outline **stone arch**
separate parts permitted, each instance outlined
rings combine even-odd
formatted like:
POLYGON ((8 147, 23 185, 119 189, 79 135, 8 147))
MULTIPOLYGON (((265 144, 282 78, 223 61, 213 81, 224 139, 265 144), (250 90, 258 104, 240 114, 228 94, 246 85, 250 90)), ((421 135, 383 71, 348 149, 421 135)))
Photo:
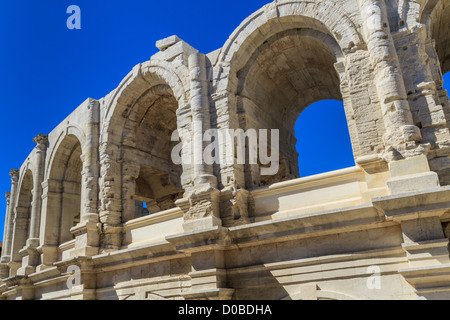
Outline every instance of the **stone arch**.
POLYGON ((46 217, 44 235, 44 241, 47 246, 57 246, 73 239, 70 229, 78 223, 80 218, 81 202, 81 173, 83 169, 82 157, 82 145, 78 137, 80 132, 75 126, 67 127, 67 132, 61 134, 51 153, 46 177, 47 187, 46 217))
MULTIPOLYGON (((239 52, 246 54, 258 47, 268 38, 282 31, 297 28, 295 29, 313 28, 337 39, 340 48, 344 50, 349 50, 357 46, 362 45, 363 40, 357 29, 355 24, 337 4, 327 0, 318 2, 303 0, 299 1, 292 1, 274 2, 265 6, 247 18, 241 24, 233 33, 225 44, 221 51, 218 61, 223 73, 228 72, 233 75, 233 69, 240 69, 245 62, 240 56, 239 52)), ((229 79, 223 79, 217 88, 226 88, 232 93, 228 84, 229 79)))
POLYGON ((71 136, 76 138, 79 142, 83 151, 86 144, 86 136, 83 129, 79 125, 75 124, 68 124, 59 134, 55 140, 55 142, 51 144, 51 149, 46 153, 48 154, 45 168, 46 168, 44 175, 44 181, 50 178, 50 172, 52 168, 52 163, 54 163, 54 159, 64 140, 67 136, 71 136))
MULTIPOLYGON (((365 46, 355 24, 349 18, 340 6, 329 1, 312 2, 308 1, 281 1, 267 5, 245 20, 235 31, 225 45, 220 54, 217 66, 218 70, 214 85, 219 95, 223 92, 229 92, 228 104, 230 110, 236 110, 237 125, 243 129, 280 129, 280 147, 280 169, 277 176, 262 178, 258 175, 260 165, 244 165, 245 187, 250 188, 269 184, 298 177, 298 165, 294 131, 295 121, 302 110, 311 104, 321 100, 334 99, 344 101, 346 114, 355 157, 360 154, 358 138, 349 87, 353 80, 346 67, 348 56, 357 51, 365 51, 365 46), (306 78, 311 77, 315 83, 310 86, 305 94, 300 94, 308 85, 306 78), (281 100, 284 105, 278 109, 274 107, 275 103, 279 105, 281 100), (288 68, 283 75, 283 63, 288 68), (310 55, 302 46, 312 50, 310 55)), ((364 57, 361 53, 358 60, 368 59, 368 54, 364 57)), ((381 145, 381 138, 377 138, 376 146, 381 145)), ((374 147, 368 151, 376 152, 374 147)), ((377 112, 376 117, 382 117, 377 112)))
POLYGON ((15 263, 20 264, 22 260, 19 251, 25 247, 30 231, 30 224, 33 196, 33 173, 30 167, 30 163, 28 163, 22 172, 19 178, 17 199, 15 208, 14 209, 15 217, 12 248, 12 255, 11 260, 15 263))
POLYGON ((176 100, 178 101, 180 110, 189 106, 189 84, 182 80, 189 78, 189 72, 185 66, 178 66, 176 70, 169 62, 157 60, 157 61, 150 60, 142 64, 137 65, 133 69, 122 81, 107 102, 104 120, 103 132, 108 134, 101 137, 101 143, 111 142, 115 143, 119 143, 121 139, 121 132, 125 119, 121 116, 130 110, 139 99, 143 95, 152 87, 160 85, 166 85, 170 87, 176 100))
MULTIPOLYGON (((188 168, 176 165, 171 160, 171 152, 177 142, 171 141, 172 132, 180 128, 190 130, 190 121, 180 121, 178 115, 190 112, 189 97, 189 85, 186 81, 189 77, 189 72, 184 65, 175 66, 165 61, 157 60, 152 60, 137 66, 128 74, 108 101, 104 119, 103 132, 101 139, 101 148, 104 154, 101 164, 103 168, 115 168, 103 173, 102 180, 114 179, 114 185, 111 189, 114 194, 115 209, 116 215, 120 212, 122 222, 144 215, 149 211, 153 213, 173 207, 175 201, 182 193, 189 181, 183 181, 183 174, 188 168), (115 150, 107 155, 108 150, 115 150), (109 174, 114 177, 108 178, 109 174)), ((101 209, 111 208, 110 203, 102 203, 101 209)), ((116 217, 114 223, 120 220, 116 217)))

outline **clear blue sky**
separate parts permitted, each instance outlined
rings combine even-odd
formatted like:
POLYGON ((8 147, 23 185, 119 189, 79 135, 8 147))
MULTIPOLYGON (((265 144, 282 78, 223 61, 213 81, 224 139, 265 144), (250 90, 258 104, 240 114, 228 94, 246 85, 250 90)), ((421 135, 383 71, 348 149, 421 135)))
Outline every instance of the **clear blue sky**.
MULTIPOLYGON (((113 90, 136 64, 146 61, 159 50, 154 46, 156 41, 175 34, 203 53, 208 53, 221 47, 239 24, 251 14, 270 1, 266 0, 239 1, 235 0, 156 1, 150 0, 107 1, 93 0, 0 0, 0 106, 1 114, 0 131, 3 138, 0 162, 0 234, 2 239, 6 203, 2 195, 10 189, 10 169, 20 167, 35 145, 32 140, 39 133, 47 134, 88 97, 99 99, 113 90), (78 5, 81 9, 81 30, 68 30, 65 22, 69 16, 66 12, 69 5, 78 5)), ((315 161, 302 163, 301 175, 305 176, 322 171, 328 171, 353 165, 343 110, 341 103, 324 105, 330 112, 330 124, 337 126, 326 137, 336 137, 336 142, 328 145, 336 146, 336 154, 343 154, 343 161, 330 163, 328 156, 315 153, 315 161)), ((314 105, 303 115, 311 126, 308 131, 314 131, 314 111, 323 114, 323 109, 314 105)), ((302 143, 305 148, 308 141, 316 144, 317 140, 308 139, 302 143)))

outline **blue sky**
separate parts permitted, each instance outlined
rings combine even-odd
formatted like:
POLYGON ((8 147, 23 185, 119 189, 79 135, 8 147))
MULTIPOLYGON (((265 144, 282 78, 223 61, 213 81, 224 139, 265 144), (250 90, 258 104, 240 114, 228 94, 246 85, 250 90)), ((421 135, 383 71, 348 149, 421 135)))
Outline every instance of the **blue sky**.
MULTIPOLYGON (((264 0, 239 1, 235 0, 156 1, 152 0, 105 1, 95 0, 1 0, 0 5, 0 111, 0 133, 3 138, 0 164, 0 240, 2 235, 6 204, 2 195, 10 189, 10 169, 20 167, 35 145, 32 140, 39 133, 47 134, 88 97, 100 99, 116 88, 121 81, 136 64, 146 61, 159 50, 155 46, 155 41, 175 34, 203 53, 208 53, 222 47, 235 28, 248 16, 270 1, 264 0), (70 30, 65 26, 69 15, 65 12, 70 5, 78 5, 81 9, 81 30, 70 30)), ((336 141, 327 145, 336 147, 335 155, 342 154, 342 160, 331 162, 328 154, 318 155, 315 148, 315 162, 301 162, 301 176, 352 166, 353 162, 342 105, 338 103, 328 103, 323 106, 309 107, 302 116, 309 127, 304 125, 297 131, 303 136, 315 132, 314 119, 317 113, 330 113, 329 124, 336 127, 328 133, 328 138, 335 137, 336 141)), ((308 143, 318 143, 307 138, 300 141, 307 150, 308 143)), ((307 155, 311 153, 306 150, 301 153, 307 155)))

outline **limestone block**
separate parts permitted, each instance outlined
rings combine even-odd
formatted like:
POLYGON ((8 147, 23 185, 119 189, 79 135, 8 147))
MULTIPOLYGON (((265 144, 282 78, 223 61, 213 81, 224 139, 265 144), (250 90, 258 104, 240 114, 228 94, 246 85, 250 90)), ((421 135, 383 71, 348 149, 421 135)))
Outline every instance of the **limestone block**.
POLYGON ((159 40, 156 43, 156 47, 162 51, 163 51, 173 45, 181 41, 182 40, 175 35, 163 39, 159 40))
POLYGON ((392 194, 396 194, 413 192, 428 189, 432 189, 436 188, 440 186, 439 179, 437 173, 433 172, 424 172, 426 173, 411 174, 407 176, 401 176, 393 178, 388 179, 387 184, 391 193, 392 194))
MULTIPOLYGON (((134 68, 113 92, 99 100, 87 99, 48 134, 48 150, 34 149, 19 170, 15 171, 8 199, 6 249, 0 260, 0 299, 315 299, 448 298, 450 290, 450 260, 448 251, 450 188, 439 185, 450 178, 450 111, 448 93, 443 90, 442 73, 449 71, 448 20, 449 8, 444 1, 388 1, 372 0, 332 1, 280 0, 267 4, 240 24, 221 48, 204 55, 175 35, 155 42, 159 52, 134 68), (262 164, 204 163, 174 165, 169 152, 173 147, 170 135, 177 129, 185 130, 184 147, 192 131, 198 137, 209 129, 280 129, 280 172, 271 176, 259 175, 262 164), (358 166, 299 179, 294 125, 300 113, 312 103, 325 99, 343 100, 355 159, 358 166), (68 266, 80 266, 82 284, 67 289, 68 266), (369 290, 366 279, 379 276, 382 290, 369 290)), ((195 151, 183 150, 188 157, 200 154, 207 141, 195 140, 195 151)), ((320 141, 316 147, 327 148, 327 141, 320 141)), ((221 141, 219 150, 228 150, 228 145, 221 141)), ((319 117, 314 126, 324 125, 319 117)))

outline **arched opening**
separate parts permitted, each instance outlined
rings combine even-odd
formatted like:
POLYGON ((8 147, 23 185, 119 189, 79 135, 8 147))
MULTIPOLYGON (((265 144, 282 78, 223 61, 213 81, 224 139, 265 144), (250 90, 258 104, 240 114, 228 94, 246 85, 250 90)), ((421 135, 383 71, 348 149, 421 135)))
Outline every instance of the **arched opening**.
POLYGON ((177 115, 178 103, 169 86, 162 84, 146 89, 126 115, 122 140, 123 146, 123 156, 124 202, 124 221, 167 210, 176 207, 175 201, 184 195, 181 180, 182 166, 174 164, 171 157, 173 149, 178 142, 171 141, 172 133, 177 130, 177 115))
POLYGON ((440 0, 434 8, 430 16, 430 30, 431 36, 434 40, 437 53, 441 66, 442 73, 445 74, 450 71, 450 18, 449 20, 450 12, 450 3, 444 0, 440 0))
MULTIPOLYGON (((242 113, 241 126, 247 129, 279 129, 279 169, 277 174, 269 176, 260 175, 260 165, 248 165, 245 170, 247 187, 262 186, 299 177, 299 168, 296 133, 295 129, 297 120, 304 110, 315 102, 326 100, 343 100, 341 92, 340 77, 335 65, 341 60, 342 54, 336 41, 331 35, 316 30, 306 29, 292 29, 280 32, 265 41, 252 55, 245 66, 237 74, 239 83, 237 92, 239 97, 238 102, 238 112, 242 113)), ((327 124, 323 121, 328 115, 318 113, 318 117, 307 125, 313 131, 325 131, 327 124)), ((315 149, 326 149, 329 143, 315 138, 315 149)), ((314 149, 309 152, 315 156, 314 149)), ((328 161, 333 161, 331 155, 328 161)), ((274 147, 269 145, 271 151, 274 147)))
POLYGON ((24 247, 29 236, 30 228, 30 223, 32 202, 33 198, 32 194, 33 186, 33 176, 31 170, 26 170, 22 180, 18 197, 17 204, 15 210, 15 225, 13 239, 12 257, 12 261, 19 263, 21 263, 21 257, 18 252, 24 247))
POLYGON ((297 151, 299 155, 299 173, 300 177, 304 177, 354 166, 355 164, 351 142, 343 102, 336 100, 324 100, 312 104, 301 113, 295 125, 295 130, 297 141, 297 151), (317 119, 320 119, 321 126, 315 126, 317 119), (326 146, 319 149, 318 146, 326 146))
POLYGON ((63 140, 59 146, 52 163, 49 179, 49 191, 53 199, 49 202, 47 210, 49 220, 46 225, 52 225, 58 232, 53 236, 54 245, 60 245, 75 238, 69 230, 80 222, 81 195, 81 182, 82 162, 81 157, 82 151, 80 141, 73 135, 68 135, 63 140))

